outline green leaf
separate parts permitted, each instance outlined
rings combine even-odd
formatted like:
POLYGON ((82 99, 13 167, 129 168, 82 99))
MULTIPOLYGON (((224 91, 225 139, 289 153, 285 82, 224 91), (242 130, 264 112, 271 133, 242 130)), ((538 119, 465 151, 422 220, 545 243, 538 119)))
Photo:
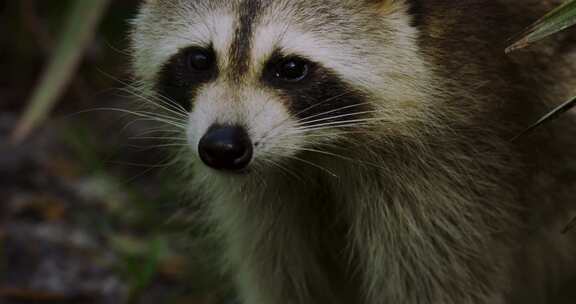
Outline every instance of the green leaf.
POLYGON ((85 49, 91 40, 110 0, 83 0, 81 1, 72 1, 63 32, 46 69, 42 76, 39 84, 34 92, 29 104, 17 126, 12 136, 14 142, 18 142, 22 140, 40 123, 46 118, 51 110, 71 79, 81 59, 85 49))
POLYGON ((511 140, 514 141, 523 136, 531 132, 544 124, 553 120, 557 118, 564 113, 576 106, 576 96, 574 98, 562 104, 551 111, 545 115, 540 119, 532 125, 518 135, 511 140))
POLYGON ((533 43, 576 24, 576 0, 569 0, 539 20, 522 33, 519 36, 512 45, 506 49, 507 54, 518 49, 524 48, 533 43))

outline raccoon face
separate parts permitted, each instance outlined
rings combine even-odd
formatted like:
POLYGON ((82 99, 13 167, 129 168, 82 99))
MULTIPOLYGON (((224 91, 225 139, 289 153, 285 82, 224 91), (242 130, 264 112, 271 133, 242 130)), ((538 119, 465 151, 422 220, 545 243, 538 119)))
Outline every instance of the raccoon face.
POLYGON ((208 168, 226 172, 244 172, 252 168, 268 168, 279 162, 301 160, 301 154, 317 152, 329 154, 329 150, 358 140, 357 131, 362 130, 395 128, 425 113, 416 88, 427 72, 416 52, 415 41, 416 34, 406 9, 396 1, 290 1, 286 0, 266 1, 252 0, 234 1, 147 1, 138 17, 133 35, 135 72, 158 96, 176 103, 187 111, 187 139, 194 156, 208 168))

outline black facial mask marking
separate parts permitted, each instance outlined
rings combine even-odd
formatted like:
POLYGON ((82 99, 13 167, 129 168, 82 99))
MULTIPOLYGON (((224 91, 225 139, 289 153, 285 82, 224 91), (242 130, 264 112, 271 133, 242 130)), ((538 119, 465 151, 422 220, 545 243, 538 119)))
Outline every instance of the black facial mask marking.
POLYGON ((364 112, 369 111, 369 105, 366 100, 366 95, 345 82, 333 71, 319 64, 297 56, 284 56, 277 52, 270 58, 261 80, 267 85, 275 89, 281 97, 287 101, 290 110, 301 122, 311 126, 328 123, 344 122, 366 116, 364 112), (278 77, 278 67, 283 65, 286 60, 306 63, 306 75, 296 81, 282 77, 278 77))
POLYGON ((180 105, 189 111, 191 107, 196 90, 203 85, 215 79, 218 75, 218 69, 216 61, 216 55, 212 47, 200 47, 194 46, 181 50, 168 61, 162 68, 158 76, 158 80, 156 84, 156 90, 162 99, 168 99, 180 105))

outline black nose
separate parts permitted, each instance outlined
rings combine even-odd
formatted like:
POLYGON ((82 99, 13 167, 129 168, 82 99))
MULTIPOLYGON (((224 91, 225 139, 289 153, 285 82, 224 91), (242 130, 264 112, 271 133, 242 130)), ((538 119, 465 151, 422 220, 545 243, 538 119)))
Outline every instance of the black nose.
POLYGON ((202 161, 208 166, 218 170, 226 170, 235 171, 245 169, 249 164, 252 158, 253 152, 253 147, 250 139, 244 128, 233 126, 212 126, 199 142, 199 155, 202 161))

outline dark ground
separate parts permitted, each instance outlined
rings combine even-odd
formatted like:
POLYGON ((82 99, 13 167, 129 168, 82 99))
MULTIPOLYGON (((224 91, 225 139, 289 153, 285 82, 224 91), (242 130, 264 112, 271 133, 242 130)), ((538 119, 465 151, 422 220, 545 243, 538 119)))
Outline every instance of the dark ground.
POLYGON ((114 1, 98 35, 90 47, 82 66, 50 120, 37 130, 23 144, 13 145, 8 138, 24 108, 50 51, 68 1, 0 0, 0 141, 0 303, 96 303, 172 303, 205 304, 218 302, 225 284, 219 283, 205 251, 199 249, 192 240, 195 232, 189 222, 186 210, 188 203, 176 181, 165 177, 171 175, 170 168, 162 168, 168 158, 163 148, 154 148, 155 141, 133 139, 151 127, 144 123, 132 124, 129 117, 107 112, 82 112, 91 109, 107 106, 122 108, 128 101, 118 89, 129 79, 126 63, 126 21, 134 13, 137 1, 114 1))

